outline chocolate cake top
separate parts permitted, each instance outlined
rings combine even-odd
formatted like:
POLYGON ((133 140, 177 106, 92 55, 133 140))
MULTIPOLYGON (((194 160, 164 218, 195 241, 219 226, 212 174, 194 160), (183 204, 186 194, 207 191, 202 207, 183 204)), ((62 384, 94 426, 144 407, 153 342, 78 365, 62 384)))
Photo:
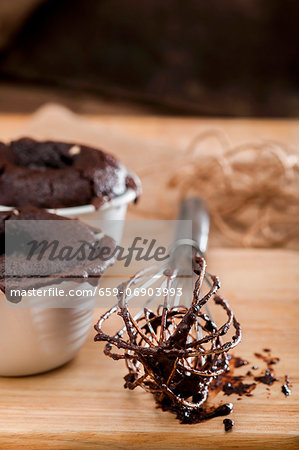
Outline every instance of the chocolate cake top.
POLYGON ((17 207, 26 206, 35 206, 41 208, 59 208, 91 204, 97 208, 107 201, 124 193, 128 187, 137 189, 137 187, 125 168, 115 157, 100 150, 78 144, 49 141, 40 142, 29 138, 22 138, 8 144, 0 143, 0 205, 17 207))

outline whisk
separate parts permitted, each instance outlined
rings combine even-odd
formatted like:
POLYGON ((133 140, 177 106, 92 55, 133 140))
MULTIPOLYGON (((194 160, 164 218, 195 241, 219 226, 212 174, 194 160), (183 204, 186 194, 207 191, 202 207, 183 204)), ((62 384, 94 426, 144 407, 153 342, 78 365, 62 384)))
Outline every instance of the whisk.
MULTIPOLYGON (((192 288, 193 271, 192 268, 193 263, 192 259, 193 255, 198 254, 203 257, 207 248, 210 223, 209 213, 203 200, 197 197, 191 197, 183 200, 181 204, 174 239, 169 251, 169 257, 162 265, 161 263, 152 265, 138 272, 126 282, 121 284, 118 289, 123 301, 127 303, 136 301, 136 297, 134 294, 128 295, 128 293, 135 292, 150 292, 150 287, 154 294, 145 302, 139 312, 134 317, 134 321, 138 320, 143 313, 144 308, 146 309, 160 299, 161 295, 165 291, 164 300, 164 305, 168 307, 174 306, 178 306, 183 298, 188 298, 191 302, 190 288, 192 288), (190 234, 190 230, 185 221, 192 221, 192 234, 190 234), (159 289, 153 289, 153 286, 159 286, 159 289)), ((212 286, 209 275, 205 274, 205 281, 210 287, 212 286)), ((112 315, 118 308, 120 304, 117 304, 110 310, 112 315)), ((206 311, 210 314, 207 304, 205 306, 206 311)))
POLYGON ((131 389, 140 386, 153 394, 158 404, 163 408, 175 412, 182 421, 191 421, 195 422, 218 415, 225 415, 231 413, 232 405, 228 404, 207 410, 201 407, 208 397, 209 387, 215 378, 227 371, 229 367, 227 351, 237 345, 241 338, 241 327, 225 299, 216 294, 220 286, 218 277, 208 274, 203 256, 207 248, 209 228, 209 214, 202 200, 198 198, 188 198, 182 201, 178 220, 192 220, 192 236, 187 236, 180 222, 176 233, 176 238, 170 250, 169 260, 162 267, 154 265, 139 272, 128 281, 119 286, 118 303, 103 315, 95 326, 97 333, 95 340, 107 342, 103 353, 116 360, 124 359, 129 372, 125 377, 125 387, 131 389), (151 307, 157 298, 156 294, 147 299, 143 308, 136 314, 132 316, 128 304, 135 296, 127 294, 131 287, 139 286, 146 289, 159 281, 162 291, 165 287, 164 301, 155 310, 151 307), (102 329, 104 322, 117 312, 122 318, 125 325, 113 336, 104 333, 102 329), (212 296, 216 305, 220 305, 227 315, 227 321, 218 328, 212 318, 207 303, 212 296), (197 277, 192 295, 179 295, 179 286, 187 280, 191 281, 190 262, 197 277), (230 340, 222 344, 222 338, 230 328, 232 324, 235 332, 230 340), (201 291, 204 279, 208 286, 208 292, 201 297, 201 291), (182 296, 186 302, 183 306, 182 296))

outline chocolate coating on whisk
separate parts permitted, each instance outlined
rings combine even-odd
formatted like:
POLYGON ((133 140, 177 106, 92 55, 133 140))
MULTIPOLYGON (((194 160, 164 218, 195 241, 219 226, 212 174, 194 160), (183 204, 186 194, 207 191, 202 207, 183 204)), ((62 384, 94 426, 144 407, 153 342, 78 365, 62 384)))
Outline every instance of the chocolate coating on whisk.
POLYGON ((205 403, 208 397, 210 384, 216 378, 229 370, 229 360, 227 352, 238 344, 241 339, 241 327, 225 299, 216 294, 220 286, 219 278, 205 273, 206 264, 203 258, 196 257, 194 271, 198 275, 193 292, 193 300, 190 308, 183 306, 170 307, 165 303, 155 311, 144 308, 143 312, 138 318, 134 318, 130 312, 127 299, 125 294, 127 285, 135 282, 134 277, 127 283, 121 285, 118 305, 112 308, 102 316, 95 326, 97 333, 94 340, 107 342, 103 353, 115 360, 124 359, 128 369, 124 387, 132 390, 139 386, 152 393, 157 403, 162 409, 174 412, 183 423, 196 423, 216 416, 229 414, 232 410, 232 403, 206 408, 205 403), (226 322, 219 327, 211 321, 210 317, 202 312, 203 306, 211 299, 224 310, 227 316, 226 322), (125 326, 113 336, 104 333, 102 327, 105 321, 115 313, 121 316, 125 326), (211 288, 204 296, 200 295, 203 280, 206 275, 211 282, 211 288), (221 341, 231 328, 235 329, 232 338, 224 342, 221 341))

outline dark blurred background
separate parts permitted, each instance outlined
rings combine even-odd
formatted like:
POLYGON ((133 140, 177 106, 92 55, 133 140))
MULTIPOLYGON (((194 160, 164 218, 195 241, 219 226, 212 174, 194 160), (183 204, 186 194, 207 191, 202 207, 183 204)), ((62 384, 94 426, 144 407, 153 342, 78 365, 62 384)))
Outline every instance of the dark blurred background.
POLYGON ((146 112, 163 114, 219 116, 295 117, 299 112, 299 34, 298 30, 299 2, 294 0, 0 0, 0 111, 31 111, 46 101, 60 101, 78 112, 146 112))

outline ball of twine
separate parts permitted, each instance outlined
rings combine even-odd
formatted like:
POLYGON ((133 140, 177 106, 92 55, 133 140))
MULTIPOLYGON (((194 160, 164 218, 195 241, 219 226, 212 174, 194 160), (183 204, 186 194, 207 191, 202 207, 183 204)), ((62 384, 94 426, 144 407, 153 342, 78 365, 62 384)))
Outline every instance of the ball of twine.
POLYGON ((238 245, 248 247, 285 247, 299 248, 299 154, 290 146, 280 142, 268 140, 255 141, 233 146, 224 132, 217 130, 209 130, 196 136, 182 155, 172 161, 160 161, 154 170, 148 167, 141 176, 146 177, 154 177, 157 182, 159 172, 168 178, 159 191, 153 212, 157 218, 174 218, 180 200, 191 195, 198 195, 205 200, 209 208, 213 226, 232 242, 238 245), (216 144, 206 152, 203 143, 212 137, 216 144))

